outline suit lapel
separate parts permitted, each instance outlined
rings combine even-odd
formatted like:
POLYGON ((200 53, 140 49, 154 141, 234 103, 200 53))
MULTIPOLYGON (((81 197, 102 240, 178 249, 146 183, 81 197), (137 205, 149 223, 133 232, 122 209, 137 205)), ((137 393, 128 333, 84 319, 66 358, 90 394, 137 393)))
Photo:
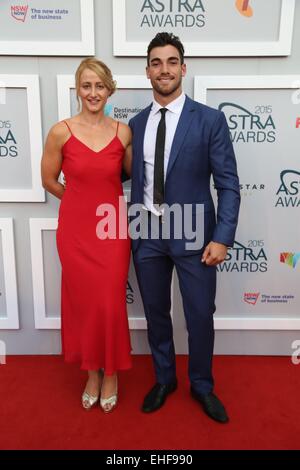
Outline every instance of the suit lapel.
POLYGON ((147 121, 151 110, 152 104, 143 111, 139 117, 138 124, 137 128, 135 132, 136 150, 136 155, 138 159, 138 170, 139 178, 142 185, 144 181, 144 138, 147 121))
POLYGON ((168 165, 166 178, 168 176, 175 162, 181 147, 184 141, 187 132, 192 122, 193 114, 195 108, 193 102, 187 95, 184 106, 178 122, 172 145, 168 165))

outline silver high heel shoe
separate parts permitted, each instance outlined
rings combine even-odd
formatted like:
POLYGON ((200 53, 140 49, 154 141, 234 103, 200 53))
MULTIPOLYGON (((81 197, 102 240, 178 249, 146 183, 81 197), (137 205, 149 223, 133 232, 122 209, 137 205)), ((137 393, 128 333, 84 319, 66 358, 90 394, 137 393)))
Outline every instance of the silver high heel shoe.
POLYGON ((106 413, 112 412, 115 407, 116 407, 118 399, 118 378, 116 377, 116 393, 107 398, 102 398, 100 395, 100 405, 103 411, 106 413))
POLYGON ((89 393, 85 391, 82 395, 82 405, 84 409, 88 410, 92 408, 92 406, 96 404, 99 398, 99 395, 97 396, 90 395, 89 393))
MULTIPOLYGON (((96 396, 90 394, 86 391, 84 391, 82 395, 82 405, 84 409, 89 410, 96 404, 99 399, 99 394, 96 396)), ((101 370, 100 368, 99 373, 100 377, 103 378, 104 373, 102 368, 101 370)), ((101 385, 100 388, 101 390, 101 385)))

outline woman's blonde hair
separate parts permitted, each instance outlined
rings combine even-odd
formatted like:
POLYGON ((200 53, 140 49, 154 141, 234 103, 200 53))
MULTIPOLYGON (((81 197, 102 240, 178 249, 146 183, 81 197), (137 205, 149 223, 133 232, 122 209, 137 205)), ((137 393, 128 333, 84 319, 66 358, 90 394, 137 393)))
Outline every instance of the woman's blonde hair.
POLYGON ((110 93, 110 97, 116 90, 116 83, 113 78, 111 71, 106 64, 99 60, 93 57, 87 58, 82 61, 77 69, 75 76, 76 92, 77 100, 80 105, 79 97, 80 79, 82 74, 85 69, 91 70, 96 73, 110 93))

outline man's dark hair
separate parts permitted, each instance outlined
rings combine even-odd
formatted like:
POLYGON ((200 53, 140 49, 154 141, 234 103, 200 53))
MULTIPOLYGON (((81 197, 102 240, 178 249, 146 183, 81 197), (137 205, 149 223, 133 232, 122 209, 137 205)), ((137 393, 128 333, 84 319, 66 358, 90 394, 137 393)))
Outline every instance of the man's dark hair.
POLYGON ((157 33, 157 34, 151 41, 148 46, 147 55, 147 64, 149 67, 150 61, 150 54, 151 50, 157 47, 163 47, 169 45, 171 45, 175 47, 178 51, 180 56, 181 64, 185 63, 184 62, 184 47, 179 38, 172 33, 162 32, 161 33, 157 33))

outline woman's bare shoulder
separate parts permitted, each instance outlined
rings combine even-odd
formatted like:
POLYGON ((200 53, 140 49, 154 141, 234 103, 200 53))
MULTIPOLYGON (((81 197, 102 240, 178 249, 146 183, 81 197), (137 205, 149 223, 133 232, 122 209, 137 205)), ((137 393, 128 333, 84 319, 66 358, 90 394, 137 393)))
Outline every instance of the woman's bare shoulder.
POLYGON ((67 141, 71 134, 67 124, 70 125, 70 120, 64 120, 66 121, 62 121, 58 122, 52 126, 48 134, 48 140, 55 142, 57 146, 61 146, 67 141))
POLYGON ((122 141, 126 143, 126 146, 130 144, 131 142, 132 137, 132 133, 130 128, 126 123, 120 122, 119 123, 119 128, 118 133, 122 141))
POLYGON ((49 136, 50 135, 57 138, 62 137, 70 133, 70 132, 66 124, 67 120, 66 121, 62 121, 58 122, 52 126, 49 132, 49 136))

